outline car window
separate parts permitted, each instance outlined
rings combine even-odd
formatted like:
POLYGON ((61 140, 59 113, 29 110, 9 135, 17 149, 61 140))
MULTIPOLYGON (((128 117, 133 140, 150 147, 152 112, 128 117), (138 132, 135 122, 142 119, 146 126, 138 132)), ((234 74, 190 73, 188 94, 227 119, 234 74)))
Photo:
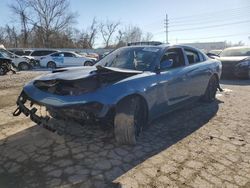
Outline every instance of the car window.
POLYGON ((38 51, 33 51, 31 54, 31 56, 45 56, 55 52, 57 51, 44 50, 40 50, 38 51))
MULTIPOLYGON (((161 59, 161 61, 160 62, 162 63, 167 60, 172 61, 173 63, 172 67, 169 68, 175 68, 183 66, 185 66, 184 56, 182 50, 179 48, 170 48, 172 49, 168 49, 161 59)), ((162 70, 164 70, 163 65, 162 67, 160 63, 160 68, 162 70)))
POLYGON ((140 46, 136 47, 128 47, 120 48, 114 51, 99 61, 96 65, 98 65, 106 67, 114 67, 119 68, 136 70, 145 71, 151 70, 155 67, 155 63, 158 56, 159 56, 160 48, 156 47, 149 47, 140 46))
POLYGON ((50 56, 55 57, 61 56, 59 55, 63 53, 55 53, 50 56))
POLYGON ((202 61, 199 56, 198 52, 193 50, 188 49, 184 49, 185 52, 187 56, 189 64, 192 64, 197 63, 202 61))
POLYGON ((75 57, 75 55, 71 53, 67 52, 65 52, 64 55, 64 57, 75 57))

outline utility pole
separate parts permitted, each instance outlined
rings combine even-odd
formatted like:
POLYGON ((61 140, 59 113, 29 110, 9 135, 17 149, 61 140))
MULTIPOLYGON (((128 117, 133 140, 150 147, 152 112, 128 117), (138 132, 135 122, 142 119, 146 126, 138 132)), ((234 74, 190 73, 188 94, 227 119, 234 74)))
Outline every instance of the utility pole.
POLYGON ((164 26, 166 30, 165 29, 166 35, 166 44, 170 43, 168 41, 168 20, 169 22, 168 18, 168 14, 166 14, 165 25, 166 26, 164 26))

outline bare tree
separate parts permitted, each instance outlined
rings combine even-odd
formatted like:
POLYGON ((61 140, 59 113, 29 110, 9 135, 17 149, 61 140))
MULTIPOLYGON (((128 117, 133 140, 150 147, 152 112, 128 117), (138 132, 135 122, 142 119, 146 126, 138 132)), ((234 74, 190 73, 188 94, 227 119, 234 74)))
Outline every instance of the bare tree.
POLYGON ((142 41, 147 41, 145 42, 150 41, 151 41, 153 37, 153 34, 149 32, 148 32, 142 37, 142 41))
POLYGON ((7 46, 8 47, 18 47, 18 37, 17 32, 15 28, 16 27, 11 27, 8 25, 7 24, 5 29, 6 31, 6 40, 5 38, 7 46))
POLYGON ((136 42, 141 41, 142 37, 142 31, 139 27, 135 26, 131 26, 131 25, 127 27, 126 26, 124 33, 123 41, 127 43, 132 42, 136 42))
POLYGON ((87 36, 85 36, 85 40, 89 41, 88 42, 88 44, 89 48, 93 48, 95 41, 98 31, 98 24, 95 17, 94 19, 93 17, 92 23, 89 29, 87 29, 87 36))
POLYGON ((70 12, 69 11, 69 1, 67 0, 26 0, 28 5, 31 9, 32 13, 33 16, 34 14, 33 22, 36 27, 38 27, 43 30, 44 36, 43 34, 44 44, 45 48, 50 46, 49 41, 50 36, 55 32, 60 32, 67 28, 69 25, 73 23, 76 17, 76 15, 70 12))
POLYGON ((103 23, 100 24, 100 30, 103 40, 104 40, 105 48, 109 47, 110 43, 111 40, 113 35, 116 31, 117 29, 120 24, 120 22, 112 22, 108 20, 107 20, 105 24, 103 23))
POLYGON ((21 26, 22 28, 21 33, 22 31, 22 43, 23 47, 27 47, 28 45, 28 35, 29 31, 28 20, 29 22, 28 13, 28 8, 27 1, 25 0, 15 0, 15 2, 14 3, 9 5, 9 7, 13 13, 17 15, 19 17, 21 26))

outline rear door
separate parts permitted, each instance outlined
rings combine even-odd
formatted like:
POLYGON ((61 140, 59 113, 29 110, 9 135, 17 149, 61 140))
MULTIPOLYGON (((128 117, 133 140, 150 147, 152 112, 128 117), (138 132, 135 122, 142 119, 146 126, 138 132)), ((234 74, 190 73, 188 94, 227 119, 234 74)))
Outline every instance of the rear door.
POLYGON ((202 53, 197 50, 192 48, 184 47, 184 50, 186 58, 188 61, 188 65, 186 68, 186 74, 187 78, 189 81, 189 88, 188 86, 189 91, 188 91, 190 96, 193 97, 198 97, 204 94, 205 88, 206 90, 207 83, 209 79, 209 67, 207 63, 206 64, 206 59, 202 53))
POLYGON ((182 104, 183 103, 190 97, 188 91, 188 86, 189 88, 188 82, 189 82, 186 76, 186 60, 185 58, 183 49, 178 47, 173 47, 175 48, 170 48, 166 51, 161 60, 161 64, 164 60, 168 59, 167 60, 173 61, 173 63, 172 67, 165 69, 165 70, 160 67, 160 73, 158 74, 159 96, 158 95, 159 101, 159 113, 165 113, 161 110, 163 109, 170 110, 182 104))

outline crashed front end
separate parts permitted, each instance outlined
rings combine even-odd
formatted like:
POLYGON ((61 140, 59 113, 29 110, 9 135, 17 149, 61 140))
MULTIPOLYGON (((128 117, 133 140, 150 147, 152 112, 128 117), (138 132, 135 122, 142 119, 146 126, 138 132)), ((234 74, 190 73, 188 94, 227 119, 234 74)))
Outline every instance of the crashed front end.
MULTIPOLYGON (((79 122, 95 121, 100 119, 104 119, 114 106, 103 99, 108 96, 102 96, 102 92, 97 92, 108 86, 113 84, 123 79, 139 73, 140 72, 121 72, 103 68, 99 68, 95 70, 91 70, 83 76, 79 76, 80 74, 73 71, 68 73, 64 74, 68 70, 64 69, 55 71, 49 76, 44 79, 39 78, 32 81, 26 85, 17 100, 17 108, 13 114, 15 117, 22 113, 36 123, 50 130, 54 131, 54 128, 50 126, 48 122, 51 118, 69 120, 67 119, 75 120, 79 122), (42 106, 46 108, 45 113, 40 113, 40 107, 42 106), (67 77, 70 75, 72 79, 67 77)), ((110 91, 111 93, 116 91, 110 91)))

